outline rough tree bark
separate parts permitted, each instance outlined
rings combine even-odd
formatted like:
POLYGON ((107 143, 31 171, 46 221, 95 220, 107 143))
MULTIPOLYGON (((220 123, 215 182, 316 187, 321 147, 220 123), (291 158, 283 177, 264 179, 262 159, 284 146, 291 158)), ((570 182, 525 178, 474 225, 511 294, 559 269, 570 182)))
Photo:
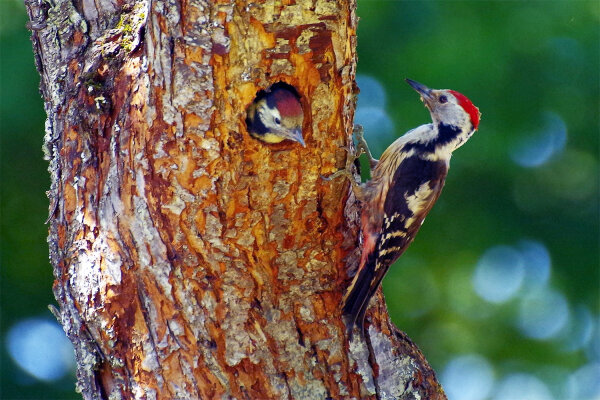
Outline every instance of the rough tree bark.
POLYGON ((325 182, 319 178, 343 166, 352 129, 356 48, 355 1, 291 0, 248 3, 241 1, 67 1, 26 0, 35 55, 47 114, 45 145, 51 177, 49 231, 50 257, 56 280, 53 288, 61 311, 55 311, 75 348, 78 364, 78 389, 86 399, 325 399, 360 398, 445 399, 430 367, 413 343, 390 323, 381 293, 367 318, 371 321, 365 338, 358 336, 349 344, 340 314, 340 300, 348 281, 348 266, 356 263, 358 207, 343 180, 325 182), (305 149, 291 141, 269 146, 250 137, 245 130, 245 111, 259 90, 280 81, 293 85, 303 98, 305 149))

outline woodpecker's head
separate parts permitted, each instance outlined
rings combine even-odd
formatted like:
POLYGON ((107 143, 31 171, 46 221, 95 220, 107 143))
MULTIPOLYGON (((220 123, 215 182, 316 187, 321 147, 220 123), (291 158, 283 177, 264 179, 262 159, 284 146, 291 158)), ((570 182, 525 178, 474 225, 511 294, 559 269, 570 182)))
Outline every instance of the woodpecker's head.
POLYGON ((433 122, 437 127, 440 123, 445 125, 460 129, 463 133, 469 136, 478 128, 480 117, 479 109, 464 95, 453 90, 437 90, 428 88, 424 85, 409 79, 405 79, 421 96, 421 98, 425 105, 430 111, 433 122))
POLYGON ((272 86, 268 91, 261 91, 255 100, 248 109, 246 121, 249 133, 254 137, 268 143, 278 143, 284 140, 290 140, 298 142, 304 147, 305 143, 302 135, 303 113, 302 107, 298 96, 292 88, 287 85, 280 84, 272 86))

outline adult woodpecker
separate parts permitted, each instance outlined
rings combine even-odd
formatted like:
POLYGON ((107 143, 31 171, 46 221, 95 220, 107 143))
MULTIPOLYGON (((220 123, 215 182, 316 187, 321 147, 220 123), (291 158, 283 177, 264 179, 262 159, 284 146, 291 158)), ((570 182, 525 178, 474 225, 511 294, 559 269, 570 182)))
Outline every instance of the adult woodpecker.
POLYGON ((432 123, 412 129, 392 143, 383 153, 380 160, 373 159, 362 136, 362 131, 358 136, 358 151, 349 158, 345 169, 337 172, 327 179, 342 175, 349 178, 356 196, 362 203, 361 226, 363 246, 358 270, 344 297, 343 312, 350 317, 348 328, 351 334, 354 324, 363 329, 365 314, 371 298, 375 293, 391 264, 402 255, 414 239, 426 216, 440 195, 446 178, 452 153, 470 138, 479 125, 480 112, 467 97, 453 90, 434 90, 407 78, 408 83, 421 95, 421 99, 430 112, 432 123), (371 168, 371 180, 363 184, 356 184, 350 172, 353 162, 365 151, 369 157, 371 168))
POLYGON ((267 143, 278 143, 284 140, 291 140, 299 143, 305 148, 305 143, 302 135, 303 113, 302 107, 297 94, 293 90, 291 86, 280 83, 272 86, 269 90, 260 92, 255 100, 248 108, 246 120, 248 131, 252 136, 267 143))

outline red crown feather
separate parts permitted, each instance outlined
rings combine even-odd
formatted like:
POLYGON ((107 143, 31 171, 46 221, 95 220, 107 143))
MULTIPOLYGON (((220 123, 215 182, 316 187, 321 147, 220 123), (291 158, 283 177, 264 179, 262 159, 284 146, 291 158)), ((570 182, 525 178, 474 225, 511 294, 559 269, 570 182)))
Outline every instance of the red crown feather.
POLYGON ((471 121, 475 130, 477 129, 479 124, 480 118, 480 114, 479 110, 467 97, 460 93, 453 90, 449 90, 454 96, 457 99, 458 103, 470 116, 471 121))
POLYGON ((279 112, 282 117, 291 117, 301 115, 303 114, 302 108, 300 103, 298 99, 294 94, 287 90, 283 89, 277 89, 272 92, 273 98, 279 112))

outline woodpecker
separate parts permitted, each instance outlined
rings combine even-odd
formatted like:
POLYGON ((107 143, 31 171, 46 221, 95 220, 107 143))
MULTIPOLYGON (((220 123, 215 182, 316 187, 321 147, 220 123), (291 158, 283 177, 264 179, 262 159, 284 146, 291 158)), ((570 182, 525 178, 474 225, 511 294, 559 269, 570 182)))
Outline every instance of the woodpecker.
POLYGON ((379 161, 373 158, 362 136, 362 129, 357 131, 357 150, 347 161, 346 169, 336 172, 327 179, 343 176, 347 177, 358 200, 362 203, 361 226, 363 247, 359 267, 343 299, 343 311, 349 318, 348 330, 351 338, 354 325, 364 328, 364 317, 371 298, 375 293, 391 264, 400 257, 413 241, 426 216, 439 197, 446 178, 452 153, 469 139, 478 127, 481 113, 466 96, 453 90, 434 90, 407 78, 408 84, 419 93, 424 104, 430 111, 432 123, 423 125, 409 131, 392 143, 384 152, 379 161), (371 167, 371 179, 362 185, 355 182, 350 171, 355 160, 364 152, 368 155, 371 167))
POLYGON ((283 84, 275 84, 269 90, 260 92, 255 100, 248 108, 246 122, 249 133, 254 137, 268 143, 278 143, 284 140, 291 140, 299 143, 305 148, 305 143, 302 135, 303 113, 302 107, 297 94, 293 90, 291 86, 283 84))

